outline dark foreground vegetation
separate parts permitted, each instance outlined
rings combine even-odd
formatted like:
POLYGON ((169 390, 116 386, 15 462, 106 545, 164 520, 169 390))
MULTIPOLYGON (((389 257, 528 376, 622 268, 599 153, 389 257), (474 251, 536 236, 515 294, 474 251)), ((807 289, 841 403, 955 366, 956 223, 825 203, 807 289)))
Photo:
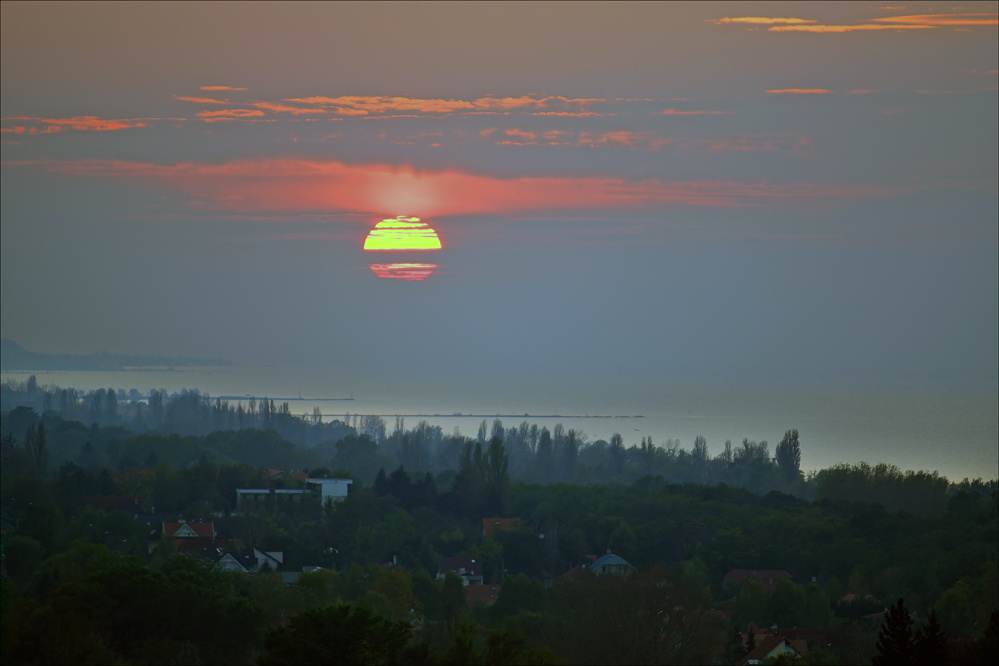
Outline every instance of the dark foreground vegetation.
POLYGON ((802 475, 799 434, 790 429, 771 455, 767 442, 745 441, 713 455, 700 437, 689 452, 674 443, 625 446, 621 437, 593 442, 577 431, 484 423, 475 439, 445 433, 423 422, 408 431, 400 420, 390 434, 379 417, 298 418, 266 399, 235 408, 197 393, 136 395, 43 388, 32 382, 2 386, 2 614, 0 654, 3 664, 96 663, 175 664, 256 663, 571 664, 738 663, 761 657, 776 663, 993 663, 999 654, 999 497, 996 480, 951 482, 933 472, 903 472, 891 465, 845 465, 802 475), (311 492, 278 501, 277 490, 302 488, 305 476, 353 479, 347 499, 325 505, 311 492), (212 531, 203 549, 168 532, 181 522, 212 531), (237 506, 236 489, 272 489, 271 500, 237 506), (450 557, 476 562, 477 572, 452 569, 450 557))

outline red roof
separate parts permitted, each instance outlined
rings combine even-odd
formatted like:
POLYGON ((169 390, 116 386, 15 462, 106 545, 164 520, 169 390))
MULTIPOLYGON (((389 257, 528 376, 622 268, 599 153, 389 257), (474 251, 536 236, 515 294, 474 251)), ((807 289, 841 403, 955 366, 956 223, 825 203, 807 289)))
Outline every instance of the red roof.
POLYGON ((510 532, 519 528, 520 524, 519 519, 513 518, 482 518, 483 531, 483 535, 488 537, 492 536, 498 532, 510 532))
POLYGON ((775 586, 776 581, 782 578, 790 580, 792 577, 790 573, 784 570, 733 569, 726 574, 722 582, 723 587, 732 586, 739 587, 746 578, 755 578, 762 584, 764 591, 768 593, 773 591, 775 586))
MULTIPOLYGON (((751 651, 740 659, 738 664, 746 664, 750 662, 760 663, 758 662, 765 658, 780 645, 787 640, 782 636, 775 635, 771 635, 764 639, 751 651)), ((794 648, 787 644, 793 650, 794 648)))
POLYGON ((487 605, 494 603, 498 597, 500 585, 465 585, 466 599, 469 604, 476 602, 480 602, 487 605))
POLYGON ((215 530, 212 522, 163 522, 163 534, 168 537, 187 538, 193 538, 198 537, 211 539, 215 539, 215 530))

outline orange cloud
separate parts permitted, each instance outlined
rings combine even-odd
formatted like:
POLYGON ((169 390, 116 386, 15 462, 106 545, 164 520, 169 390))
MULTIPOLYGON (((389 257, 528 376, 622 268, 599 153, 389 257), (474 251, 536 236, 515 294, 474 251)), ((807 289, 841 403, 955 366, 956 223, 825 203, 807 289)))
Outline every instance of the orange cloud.
POLYGON ((792 88, 790 89, 777 89, 764 91, 767 93, 774 94, 829 94, 831 91, 827 89, 818 89, 792 88))
POLYGON ((708 20, 716 24, 742 24, 761 25, 784 24, 804 24, 817 23, 817 20, 796 18, 758 17, 725 17, 727 18, 708 20))
POLYGON ((277 103, 263 102, 255 102, 250 105, 252 106, 277 113, 287 113, 293 115, 306 115, 327 114, 327 110, 320 108, 311 108, 295 107, 277 103))
POLYGON ((961 14, 930 14, 901 16, 870 19, 877 22, 891 22, 897 24, 910 24, 924 27, 939 26, 992 26, 999 25, 999 15, 992 13, 965 13, 961 14))
POLYGON ((174 95, 174 98, 182 101, 186 101, 203 104, 226 104, 230 103, 228 99, 224 100, 220 100, 211 98, 193 97, 186 97, 174 95))
POLYGON ((575 208, 604 208, 674 206, 741 206, 770 202, 893 195, 899 192, 865 187, 839 187, 830 185, 747 183, 716 181, 673 182, 658 180, 629 181, 619 178, 589 177, 528 177, 507 179, 452 170, 423 172, 412 167, 381 164, 350 165, 339 162, 288 158, 282 159, 236 161, 218 165, 189 162, 167 165, 109 160, 34 162, 52 171, 97 176, 129 177, 172 185, 190 193, 192 206, 234 212, 347 212, 379 213, 404 211, 427 218, 445 215, 575 208))
POLYGON ((800 32, 823 33, 842 33, 858 31, 906 30, 917 29, 931 29, 935 26, 929 25, 907 24, 858 24, 856 25, 790 25, 772 26, 766 30, 774 32, 800 32))
POLYGON ((575 99, 558 96, 538 98, 528 96, 501 98, 486 97, 473 100, 449 99, 433 99, 379 96, 343 96, 337 97, 313 96, 300 98, 287 98, 285 102, 314 105, 327 108, 333 113, 344 115, 362 115, 401 112, 435 113, 442 114, 496 112, 516 110, 562 109, 568 111, 585 112, 587 106, 595 102, 601 102, 606 100, 585 98, 575 99))
POLYGON ((33 126, 21 125, 0 129, 3 133, 30 134, 48 134, 69 131, 113 131, 134 128, 142 128, 147 127, 146 121, 155 119, 106 119, 94 116, 77 116, 69 118, 44 118, 19 116, 3 118, 3 122, 12 121, 32 122, 33 126))
POLYGON ((201 86, 199 89, 209 91, 244 91, 247 89, 243 87, 217 86, 201 86))
POLYGON ((262 111, 257 109, 226 109, 215 111, 205 111, 195 114, 207 122, 228 121, 237 120, 258 119, 266 114, 262 111))

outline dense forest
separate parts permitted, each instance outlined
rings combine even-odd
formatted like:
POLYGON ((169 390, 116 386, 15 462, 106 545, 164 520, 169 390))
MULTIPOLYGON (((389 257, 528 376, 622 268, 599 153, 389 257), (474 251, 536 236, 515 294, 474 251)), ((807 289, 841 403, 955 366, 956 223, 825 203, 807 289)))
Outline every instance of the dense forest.
POLYGON ((775 447, 747 439, 713 454, 702 437, 687 451, 674 441, 626 446, 620 436, 592 442, 576 430, 483 422, 474 438, 421 422, 411 429, 400 418, 391 430, 379 416, 298 417, 264 397, 236 407, 190 390, 175 394, 41 388, 33 380, 0 386, 2 445, 2 663, 717 663, 742 663, 779 643, 769 659, 820 664, 861 663, 992 663, 999 652, 999 486, 995 480, 950 481, 934 472, 906 471, 885 463, 845 465, 803 474, 799 458, 807 440, 791 428, 775 447), (352 479, 346 500, 324 504, 310 492, 294 500, 237 505, 236 489, 297 490, 305 477, 352 479), (218 538, 206 552, 185 552, 164 528, 178 522, 211 525, 218 538), (217 564, 225 552, 245 559, 252 552, 280 554, 280 561, 231 572, 217 564), (480 586, 441 568, 449 557, 476 561, 482 567, 480 586), (614 576, 593 568, 610 553, 624 561, 614 576))

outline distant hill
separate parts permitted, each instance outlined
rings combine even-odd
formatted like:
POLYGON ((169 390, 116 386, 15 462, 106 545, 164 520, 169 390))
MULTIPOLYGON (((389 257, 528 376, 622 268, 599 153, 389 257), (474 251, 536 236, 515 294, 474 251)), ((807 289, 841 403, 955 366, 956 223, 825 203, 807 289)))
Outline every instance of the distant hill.
POLYGON ((57 371, 78 370, 93 371, 97 370, 108 371, 154 367, 197 366, 230 366, 233 362, 222 359, 213 359, 186 357, 168 357, 160 355, 128 355, 103 352, 88 355, 50 354, 29 351, 10 339, 0 339, 0 370, 9 371, 57 371))

